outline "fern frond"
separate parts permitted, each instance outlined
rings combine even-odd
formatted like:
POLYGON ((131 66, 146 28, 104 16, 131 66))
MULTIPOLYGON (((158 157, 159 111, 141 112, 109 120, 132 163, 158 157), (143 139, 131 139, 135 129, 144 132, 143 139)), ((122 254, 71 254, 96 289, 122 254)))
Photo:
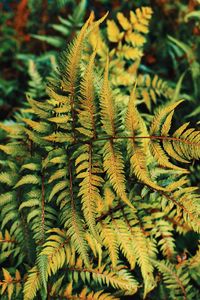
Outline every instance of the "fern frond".
POLYGON ((96 216, 96 204, 101 197, 100 195, 99 188, 103 183, 103 179, 99 176, 97 171, 95 170, 94 163, 94 156, 92 152, 92 144, 88 144, 90 145, 85 145, 80 147, 78 153, 78 158, 75 162, 77 175, 77 178, 83 178, 79 184, 80 188, 79 191, 78 196, 81 196, 83 208, 83 213, 87 224, 91 232, 95 238, 99 237, 96 227, 95 214, 96 216))
POLYGON ((187 160, 195 159, 199 159, 200 157, 200 131, 196 130, 193 128, 188 129, 184 130, 184 129, 187 124, 187 123, 183 125, 178 129, 177 129, 175 133, 173 134, 174 140, 172 141, 174 149, 179 155, 183 157, 187 160))
POLYGON ((47 87, 47 93, 51 99, 52 99, 58 104, 59 104, 59 107, 54 107, 54 110, 59 109, 57 108, 61 109, 61 108, 65 110, 61 112, 65 113, 63 112, 68 113, 70 110, 70 100, 69 96, 64 95, 60 94, 59 94, 51 88, 49 87, 47 87), (61 105, 63 106, 60 107, 60 105, 61 105))
POLYGON ((119 245, 118 240, 116 234, 111 226, 102 222, 101 225, 101 236, 104 244, 108 250, 112 264, 112 265, 114 269, 117 265, 119 257, 119 245))
POLYGON ((182 168, 176 166, 169 162, 169 156, 179 161, 183 162, 187 162, 192 159, 199 159, 200 155, 200 131, 196 130, 193 128, 187 129, 188 123, 184 124, 174 132, 174 134, 170 137, 167 136, 171 126, 171 122, 174 110, 175 107, 183 101, 178 102, 170 105, 160 110, 153 120, 151 126, 150 131, 151 139, 150 148, 153 154, 159 163, 165 167, 181 171, 183 173, 187 173, 188 171, 182 168), (163 142, 164 151, 158 142, 159 140, 163 142))
POLYGON ((135 13, 131 11, 130 14, 130 20, 133 25, 134 29, 139 32, 146 34, 148 31, 148 27, 149 21, 151 18, 153 12, 151 8, 149 7, 142 7, 141 9, 139 8, 136 9, 135 13))
POLYGON ((136 262, 140 267, 143 279, 144 279, 144 299, 148 293, 153 289, 155 288, 155 282, 153 274, 154 269, 151 261, 151 257, 154 258, 156 254, 157 250, 154 243, 150 239, 149 240, 145 234, 144 230, 136 224, 140 222, 139 221, 136 216, 131 214, 125 207, 125 212, 124 214, 125 220, 129 229, 130 229, 132 237, 131 241, 132 243, 132 248, 136 257, 136 262), (132 224, 137 226, 131 226, 132 224))
MULTIPOLYGON (((96 55, 96 51, 95 50, 91 56, 91 57, 84 75, 84 77, 81 83, 81 97, 80 106, 81 110, 80 110, 78 115, 79 121, 81 125, 84 129, 87 136, 91 138, 96 137, 96 128, 95 124, 96 110, 94 99, 94 91, 93 80, 94 76, 93 72, 94 64, 94 60, 96 55)), ((81 132, 79 128, 78 130, 81 132)))
POLYGON ((84 39, 89 25, 92 19, 92 14, 91 14, 86 23, 85 23, 76 39, 74 40, 68 54, 67 58, 67 62, 66 66, 67 66, 66 70, 67 76, 65 79, 67 80, 67 82, 63 82, 65 89, 65 90, 70 92, 73 94, 74 94, 75 84, 77 77, 77 72, 79 67, 79 63, 83 46, 84 39))
POLYGON ((16 180, 16 176, 13 176, 13 174, 6 172, 1 172, 0 175, 0 182, 3 183, 7 184, 9 186, 15 185, 14 184, 16 180))
POLYGON ((111 42, 117 42, 115 43, 119 42, 119 41, 123 35, 119 33, 121 32, 120 31, 116 23, 112 20, 108 20, 107 23, 107 33, 108 37, 111 42))
POLYGON ((163 206, 163 210, 165 210, 169 215, 169 212, 173 207, 175 205, 177 209, 177 210, 172 213, 173 218, 176 213, 177 215, 177 219, 180 220, 184 220, 186 224, 191 227, 194 231, 198 232, 200 231, 199 212, 199 195, 192 192, 196 189, 192 187, 185 188, 181 188, 173 192, 172 195, 169 195, 165 192, 161 192, 161 196, 162 194, 164 200, 162 204, 163 206), (167 204, 170 206, 166 207, 166 205, 167 204))
POLYGON ((39 272, 38 268, 35 266, 29 271, 27 279, 25 283, 23 291, 24 293, 24 300, 31 300, 35 297, 37 292, 40 288, 41 286, 39 272))
MULTIPOLYGON (((175 103, 171 104, 170 104, 164 107, 159 109, 159 110, 153 119, 151 124, 150 131, 150 135, 153 136, 159 136, 161 135, 161 131, 163 123, 168 115, 169 114, 181 103, 184 101, 182 100, 179 101, 175 103)), ((168 132, 170 128, 170 123, 171 119, 167 119, 168 124, 165 123, 165 126, 169 125, 168 132)))
POLYGON ((88 292, 86 287, 78 294, 73 294, 72 296, 71 284, 69 284, 65 291, 61 294, 61 293, 59 294, 67 299, 78 300, 78 299, 87 300, 119 300, 119 298, 117 298, 108 293, 104 293, 103 289, 97 292, 96 293, 92 291, 93 292, 88 292))
POLYGON ((146 161, 145 156, 143 151, 139 147, 135 149, 134 153, 131 158, 130 162, 131 162, 132 171, 136 176, 137 178, 149 186, 158 190, 164 190, 164 188, 158 185, 154 182, 151 179, 148 173, 146 165, 146 161))
POLYGON ((43 139, 47 141, 58 143, 71 143, 73 140, 72 136, 70 134, 66 133, 59 132, 55 132, 49 135, 44 137, 43 139))
POLYGON ((164 151, 158 141, 151 141, 150 144, 150 149, 153 156, 157 161, 159 165, 163 166, 167 168, 179 171, 182 173, 188 173, 188 171, 187 170, 182 168, 175 165, 169 161, 169 158, 164 151))
POLYGON ((47 271, 47 263, 48 259, 46 255, 44 255, 40 254, 37 258, 36 264, 37 264, 39 275, 42 288, 43 286, 46 294, 47 292, 47 278, 48 280, 47 271))
POLYGON ((189 275, 186 270, 182 269, 181 267, 177 269, 169 262, 161 261, 155 261, 154 259, 153 263, 155 266, 160 271, 163 276, 163 280, 167 287, 169 292, 170 299, 182 299, 186 300, 189 296, 191 300, 192 299, 192 295, 194 295, 191 285, 189 284, 190 278, 189 280, 189 275))
MULTIPOLYGON (((113 219, 113 223, 112 230, 116 234, 118 241, 118 243, 122 252, 127 259, 130 265, 131 269, 135 269, 136 259, 135 253, 133 249, 132 238, 133 238, 131 234, 130 230, 127 226, 123 220, 115 219, 113 219)), ((108 241, 110 242, 110 238, 108 241)))
POLYGON ((71 252, 72 250, 70 249, 69 242, 70 238, 65 235, 60 229, 52 229, 47 232, 52 234, 47 238, 47 240, 43 246, 43 248, 39 255, 39 259, 41 255, 41 258, 46 257, 46 275, 50 276, 53 272, 54 275, 59 269, 63 267, 63 265, 69 261, 71 254, 72 256, 71 252))
POLYGON ((21 276, 18 270, 16 269, 14 278, 12 275, 11 277, 11 275, 7 269, 3 268, 2 269, 4 280, 2 281, 0 281, 1 293, 2 297, 4 297, 4 294, 7 293, 7 298, 5 298, 9 300, 13 299, 13 294, 16 296, 18 296, 19 292, 20 292, 22 287, 21 282, 21 276))
POLYGON ((70 209, 68 219, 65 224, 66 229, 67 227, 67 232, 68 234, 71 238, 73 243, 76 250, 81 256, 83 259, 86 266, 90 265, 89 261, 88 252, 88 246, 86 241, 84 237, 83 221, 80 216, 76 209, 73 188, 73 180, 72 173, 71 162, 69 162, 69 171, 70 183, 69 181, 70 187, 69 185, 70 193, 70 202, 71 206, 70 209))
POLYGON ((19 143, 10 143, 6 145, 0 145, 0 150, 9 155, 15 157, 16 155, 21 156, 27 155, 27 151, 26 150, 23 146, 18 144, 19 143))
POLYGON ((126 45, 123 45, 121 48, 121 55, 128 60, 137 60, 141 59, 141 58, 143 54, 142 50, 138 49, 139 48, 134 48, 130 46, 126 45))
POLYGON ((135 294, 138 288, 138 285, 136 281, 130 274, 127 270, 122 267, 124 266, 118 266, 119 271, 112 271, 105 269, 106 265, 104 265, 99 268, 92 268, 84 269, 74 266, 73 267, 73 280, 78 283, 79 277, 76 275, 79 275, 81 279, 85 282, 90 282, 92 278, 93 282, 97 282, 100 286, 104 286, 104 285, 112 287, 116 289, 120 289, 124 291, 128 294, 131 295, 135 294))
MULTIPOLYGON (((168 221, 164 219, 165 214, 161 212, 157 211, 159 212, 154 212, 150 218, 146 217, 146 221, 153 222, 152 225, 151 234, 156 237, 155 238, 159 239, 158 244, 164 256, 165 256, 169 259, 173 258, 174 257, 176 252, 175 249, 175 240, 173 236, 173 226, 168 221)), ((147 224, 148 229, 150 225, 151 224, 147 224)))
MULTIPOLYGON (((155 286, 155 282, 153 274, 153 267, 150 260, 151 253, 151 249, 152 245, 151 246, 151 241, 147 239, 141 231, 142 230, 136 228, 134 229, 133 227, 132 232, 133 236, 132 243, 134 247, 135 254, 137 258, 137 263, 139 264, 144 281, 144 298, 155 286)), ((154 250, 155 252, 155 247, 154 250)))
POLYGON ((104 168, 108 175, 110 182, 112 185, 117 194, 122 200, 125 203, 135 210, 134 206, 132 204, 128 198, 126 194, 125 178, 124 173, 124 166, 121 152, 120 151, 118 146, 111 141, 109 141, 105 143, 103 150, 103 155, 104 163, 103 161, 104 168))
POLYGON ((104 77, 101 94, 100 101, 100 103, 101 111, 100 111, 103 128, 105 132, 108 136, 115 136, 115 108, 112 96, 111 90, 109 84, 108 76, 109 68, 109 62, 107 57, 106 67, 105 68, 104 77))
MULTIPOLYGON (((34 100, 28 95, 27 96, 27 100, 29 103, 32 109, 32 112, 42 119, 46 119, 50 117, 51 115, 52 106, 49 106, 46 102, 44 103, 34 100)), ((30 119, 29 121, 31 121, 30 119)))
POLYGON ((37 175, 29 174, 24 176, 16 183, 15 188, 19 187, 26 184, 31 184, 35 185, 40 184, 40 179, 37 175))

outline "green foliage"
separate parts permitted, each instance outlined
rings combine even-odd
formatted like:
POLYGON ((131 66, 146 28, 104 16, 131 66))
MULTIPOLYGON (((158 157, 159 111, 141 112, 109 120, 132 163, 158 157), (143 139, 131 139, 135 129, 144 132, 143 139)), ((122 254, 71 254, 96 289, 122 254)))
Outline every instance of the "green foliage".
MULTIPOLYGON (((100 30, 99 26, 107 16, 95 21, 92 13, 67 50, 63 52, 58 63, 58 70, 47 86, 48 99, 36 99, 37 95, 42 98, 44 90, 31 83, 28 97, 28 116, 24 116, 24 110, 17 115, 18 124, 0 124, 2 135, 0 148, 1 226, 0 239, 2 268, 0 284, 2 299, 119 299, 129 295, 135 295, 139 299, 199 299, 199 249, 195 248, 196 255, 189 250, 186 241, 187 235, 191 236, 193 243, 197 243, 197 236, 200 231, 199 188, 191 185, 187 165, 200 158, 200 131, 186 123, 176 126, 173 122, 173 116, 178 106, 182 106, 183 100, 177 99, 178 89, 172 90, 160 77, 141 73, 140 66, 152 11, 148 6, 130 12, 129 20, 121 13, 117 14, 118 25, 112 20, 108 20, 106 30, 100 30), (149 111, 156 106, 149 118, 139 110, 144 102, 149 111), (166 102, 161 104, 156 100, 168 91, 166 102), (131 81, 124 80, 120 85, 121 78, 127 79, 131 74, 131 81), (182 247, 176 241, 181 237, 182 247)), ((41 79, 31 60, 30 71, 34 82, 40 86, 41 79)))

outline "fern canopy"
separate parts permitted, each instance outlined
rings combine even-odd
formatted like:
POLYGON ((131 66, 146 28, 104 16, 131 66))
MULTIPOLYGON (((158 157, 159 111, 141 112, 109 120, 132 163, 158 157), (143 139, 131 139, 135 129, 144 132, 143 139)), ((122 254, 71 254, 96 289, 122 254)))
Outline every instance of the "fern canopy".
POLYGON ((197 235, 200 231, 199 213, 200 215, 198 187, 190 186, 187 167, 189 162, 200 159, 200 131, 184 123, 174 131, 173 116, 178 105, 182 105, 183 99, 173 103, 171 91, 158 76, 153 78, 140 74, 138 67, 140 63, 152 13, 151 7, 143 7, 130 12, 129 19, 121 13, 117 13, 117 21, 108 20, 104 40, 99 27, 107 15, 95 22, 93 13, 89 18, 67 50, 60 56, 58 79, 52 79, 47 87, 48 97, 45 101, 36 100, 28 96, 29 110, 29 118, 18 114, 19 125, 15 128, 11 125, 1 125, 1 130, 6 137, 7 144, 0 144, 1 230, 0 235, 1 261, 10 260, 12 267, 2 269, 0 283, 2 299, 88 299, 101 300, 118 299, 125 295, 135 295, 139 299, 150 299, 151 295, 163 295, 162 299, 199 299, 198 282, 191 288, 192 281, 198 281, 199 275, 194 276, 194 269, 198 269, 199 249, 194 257, 187 253, 188 259, 176 262, 180 255, 176 239, 178 235, 185 235, 190 232, 197 235), (155 103, 158 92, 167 94, 168 101, 158 109, 150 121, 140 112, 140 97, 150 110, 152 99, 155 103), (121 70, 125 78, 120 82, 126 86, 126 102, 122 91, 120 102, 118 75, 121 70), (132 67, 126 70, 128 60, 132 60, 132 67), (127 82, 127 74, 132 76, 131 82, 127 82), (99 41, 94 44, 94 34, 99 41))

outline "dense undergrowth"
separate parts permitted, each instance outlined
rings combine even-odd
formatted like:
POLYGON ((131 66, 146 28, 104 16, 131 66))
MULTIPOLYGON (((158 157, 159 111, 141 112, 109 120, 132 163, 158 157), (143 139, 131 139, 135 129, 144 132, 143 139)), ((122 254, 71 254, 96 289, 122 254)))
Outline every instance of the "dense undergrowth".
POLYGON ((199 299, 200 277, 200 263, 199 234, 200 230, 199 185, 200 134, 198 122, 199 110, 199 5, 197 1, 136 1, 134 5, 127 1, 58 1, 38 1, 36 7, 33 1, 19 1, 13 9, 9 2, 3 6, 3 31, 1 53, 3 71, 1 80, 3 121, 0 125, 0 190, 1 224, 0 239, 1 255, 0 290, 2 299, 101 299, 181 299, 187 300, 199 299), (17 9, 16 18, 9 24, 4 21, 17 9), (55 48, 65 49, 57 56, 55 48), (90 7, 94 11, 88 16, 90 7), (20 20, 20 10, 23 16, 20 20))

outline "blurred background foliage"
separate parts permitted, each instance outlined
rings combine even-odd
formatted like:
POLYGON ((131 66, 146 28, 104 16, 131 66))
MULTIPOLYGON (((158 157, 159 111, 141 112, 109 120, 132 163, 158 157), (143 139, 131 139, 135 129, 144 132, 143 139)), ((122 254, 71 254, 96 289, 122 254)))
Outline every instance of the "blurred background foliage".
POLYGON ((176 88, 177 95, 181 94, 184 98, 189 100, 185 107, 184 116, 192 118, 196 123, 200 114, 200 43, 200 0, 138 0, 134 1, 126 0, 119 0, 114 1, 102 0, 0 0, 0 60, 1 64, 0 81, 0 119, 4 120, 13 116, 14 112, 24 105, 27 91, 34 98, 45 98, 45 85, 46 79, 56 67, 56 54, 66 46, 80 28, 92 9, 97 19, 109 11, 109 18, 115 18, 118 11, 128 15, 129 11, 142 6, 151 6, 154 12, 147 44, 140 68, 144 73, 152 75, 156 74, 168 82, 172 88, 176 88))

